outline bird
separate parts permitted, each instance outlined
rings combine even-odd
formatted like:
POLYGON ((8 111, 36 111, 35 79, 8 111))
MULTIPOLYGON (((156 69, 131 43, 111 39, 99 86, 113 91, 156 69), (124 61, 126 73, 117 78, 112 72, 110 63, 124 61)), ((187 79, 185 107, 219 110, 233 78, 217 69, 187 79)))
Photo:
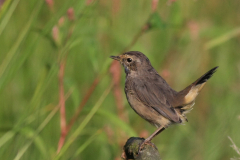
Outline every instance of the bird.
POLYGON ((126 97, 132 109, 141 117, 147 121, 151 124, 157 127, 157 130, 147 138, 141 144, 139 148, 139 152, 143 149, 145 144, 149 143, 154 137, 173 124, 182 124, 188 121, 186 115, 192 108, 195 103, 195 100, 199 93, 207 82, 217 70, 218 66, 214 67, 184 89, 178 92, 171 88, 167 82, 163 79, 153 67, 151 63, 147 57, 142 53, 138 51, 129 51, 117 56, 110 56, 110 58, 119 61, 124 68, 126 74, 125 85, 124 92, 125 90, 126 97))

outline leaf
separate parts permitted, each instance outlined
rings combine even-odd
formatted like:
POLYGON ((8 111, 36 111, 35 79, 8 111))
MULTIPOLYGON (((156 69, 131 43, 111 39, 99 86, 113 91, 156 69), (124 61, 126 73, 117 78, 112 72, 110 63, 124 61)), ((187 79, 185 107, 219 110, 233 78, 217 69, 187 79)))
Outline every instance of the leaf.
POLYGON ((149 27, 151 29, 161 29, 166 28, 166 24, 161 18, 157 12, 153 12, 148 21, 149 27))

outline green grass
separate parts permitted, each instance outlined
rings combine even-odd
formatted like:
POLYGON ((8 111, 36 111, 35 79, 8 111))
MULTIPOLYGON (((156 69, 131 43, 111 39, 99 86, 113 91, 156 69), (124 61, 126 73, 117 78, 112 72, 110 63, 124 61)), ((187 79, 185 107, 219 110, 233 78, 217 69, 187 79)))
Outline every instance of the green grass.
POLYGON ((179 91, 194 81, 207 71, 215 66, 220 66, 218 70, 208 82, 197 99, 194 108, 188 116, 189 122, 184 125, 174 125, 152 140, 157 146, 163 159, 173 160, 177 159, 212 160, 228 159, 238 156, 230 146, 232 144, 228 137, 232 138, 236 146, 240 146, 240 109, 239 105, 240 93, 240 65, 239 10, 240 2, 236 0, 228 1, 207 0, 201 1, 177 1, 169 5, 166 1, 160 0, 156 12, 152 14, 151 1, 140 0, 136 1, 120 0, 111 1, 97 0, 89 5, 84 1, 70 0, 66 1, 62 0, 56 1, 51 9, 45 1, 31 0, 6 0, 1 7, 0 14, 0 110, 0 159, 62 159, 81 160, 97 159, 102 160, 120 158, 123 145, 129 137, 138 135, 143 132, 151 133, 156 129, 143 120, 129 107, 123 91, 125 78, 123 70, 121 68, 120 95, 122 101, 124 118, 119 117, 121 110, 117 107, 115 90, 116 86, 112 84, 112 77, 109 70, 112 61, 109 56, 119 54, 129 45, 145 24, 149 22, 150 28, 140 36, 130 49, 140 51, 146 54, 154 66, 173 88, 179 91), (67 135, 62 149, 57 155, 58 143, 61 134, 59 104, 59 81, 58 76, 59 66, 66 59, 65 73, 63 81, 64 86, 66 118, 68 124, 97 77, 99 80, 67 135), (67 10, 73 6, 74 11, 74 20, 68 19, 67 10), (54 27, 58 29, 57 39, 52 33, 54 27))

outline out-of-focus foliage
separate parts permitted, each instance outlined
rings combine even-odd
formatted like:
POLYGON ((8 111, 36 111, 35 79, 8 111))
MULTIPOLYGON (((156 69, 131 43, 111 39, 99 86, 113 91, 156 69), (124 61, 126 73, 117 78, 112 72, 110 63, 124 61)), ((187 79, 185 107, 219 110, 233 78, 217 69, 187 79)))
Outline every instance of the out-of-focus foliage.
POLYGON ((194 81, 207 71, 215 66, 220 66, 218 70, 208 82, 197 99, 194 108, 188 116, 189 122, 184 125, 174 125, 156 137, 153 141, 159 149, 163 159, 170 160, 182 159, 207 160, 229 159, 238 156, 231 147, 231 143, 227 137, 231 137, 236 145, 240 146, 240 26, 240 1, 236 0, 223 1, 215 0, 188 1, 174 0, 159 0, 156 10, 153 14, 152 2, 144 0, 50 0, 6 0, 1 4, 0 17, 0 141, 0 157, 5 160, 12 159, 76 159, 87 160, 96 159, 101 160, 120 159, 122 148, 128 137, 141 135, 145 137, 151 134, 156 128, 152 126, 139 117, 128 105, 123 90, 125 77, 122 68, 120 86, 121 90, 120 94, 112 90, 112 77, 109 70, 111 60, 108 56, 120 54, 130 44, 147 22, 149 29, 140 36, 129 50, 137 50, 146 54, 154 66, 173 88, 179 91, 194 81), (57 155, 58 142, 61 135, 59 109, 59 82, 58 78, 59 64, 62 59, 66 60, 64 83, 66 102, 66 118, 68 124, 94 81, 98 76, 99 82, 74 124, 67 136, 62 151, 57 155), (123 109, 120 117, 116 101, 117 96, 122 98, 123 109))

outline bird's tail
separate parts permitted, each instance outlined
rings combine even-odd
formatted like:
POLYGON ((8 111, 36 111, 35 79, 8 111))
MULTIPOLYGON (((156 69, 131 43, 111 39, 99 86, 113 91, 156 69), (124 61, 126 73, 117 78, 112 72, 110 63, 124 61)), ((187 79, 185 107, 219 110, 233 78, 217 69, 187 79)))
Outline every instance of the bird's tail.
POLYGON ((187 121, 186 113, 190 112, 195 102, 195 100, 198 94, 201 90, 205 84, 208 79, 210 79, 213 74, 214 73, 215 73, 218 66, 210 70, 198 79, 193 83, 187 87, 183 90, 177 93, 176 97, 177 99, 177 104, 174 106, 176 110, 179 114, 182 121, 187 121))
POLYGON ((198 94, 202 89, 206 82, 206 81, 212 77, 213 73, 215 73, 217 68, 219 67, 217 66, 210 70, 194 82, 183 90, 179 92, 178 93, 178 98, 182 99, 181 100, 182 105, 185 105, 193 103, 195 99, 198 94))
POLYGON ((214 68, 210 70, 206 73, 193 83, 195 86, 202 84, 205 84, 206 81, 212 77, 213 73, 215 73, 217 68, 219 67, 217 66, 218 67, 214 67, 214 68))

